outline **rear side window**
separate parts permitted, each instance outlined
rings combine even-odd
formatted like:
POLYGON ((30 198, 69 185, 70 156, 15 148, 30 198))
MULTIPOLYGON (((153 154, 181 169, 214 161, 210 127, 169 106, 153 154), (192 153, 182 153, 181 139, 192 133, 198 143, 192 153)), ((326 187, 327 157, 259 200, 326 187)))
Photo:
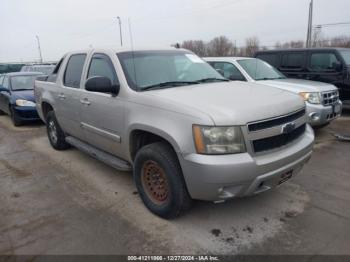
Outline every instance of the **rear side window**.
POLYGON ((69 59, 66 69, 64 77, 64 85, 68 87, 77 88, 81 87, 80 86, 81 77, 86 57, 86 54, 78 54, 76 55, 72 55, 69 59))
POLYGON ((112 62, 108 56, 104 54, 94 54, 91 60, 91 61, 88 74, 88 78, 96 76, 101 76, 106 77, 110 79, 112 83, 112 85, 117 85, 118 81, 116 73, 113 65, 112 62))
POLYGON ((336 66, 337 63, 341 63, 337 58, 335 54, 333 53, 314 53, 311 55, 310 64, 310 68, 316 71, 324 71, 335 70, 336 66))
POLYGON ((291 69, 299 69, 303 68, 304 56, 304 54, 302 53, 288 53, 290 54, 286 54, 282 55, 282 61, 281 66, 282 68, 291 69))
POLYGON ((257 55, 256 58, 258 58, 266 62, 275 67, 278 67, 279 66, 278 61, 278 54, 259 54, 261 55, 257 55))

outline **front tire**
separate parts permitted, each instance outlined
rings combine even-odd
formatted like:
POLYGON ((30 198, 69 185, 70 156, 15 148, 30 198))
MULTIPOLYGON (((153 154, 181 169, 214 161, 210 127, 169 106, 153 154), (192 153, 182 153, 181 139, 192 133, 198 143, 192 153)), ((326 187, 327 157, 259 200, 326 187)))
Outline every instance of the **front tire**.
POLYGON ((159 142, 143 146, 137 153, 134 163, 134 175, 135 183, 142 200, 149 210, 160 217, 168 219, 177 217, 184 211, 191 207, 192 200, 189 195, 183 177, 181 168, 176 154, 172 148, 164 143, 159 142))
POLYGON ((65 135, 63 131, 59 125, 57 120, 53 111, 49 111, 46 118, 46 123, 47 133, 50 143, 53 148, 57 150, 64 150, 70 147, 70 146, 65 140, 65 135))
POLYGON ((10 115, 13 125, 17 127, 22 125, 23 123, 14 109, 11 106, 10 111, 10 115))

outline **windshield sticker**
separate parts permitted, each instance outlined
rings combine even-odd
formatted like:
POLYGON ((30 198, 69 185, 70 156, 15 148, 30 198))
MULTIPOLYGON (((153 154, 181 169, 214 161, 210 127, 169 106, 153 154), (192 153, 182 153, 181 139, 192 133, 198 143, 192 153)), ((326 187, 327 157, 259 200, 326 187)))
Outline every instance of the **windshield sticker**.
POLYGON ((205 63, 202 59, 195 55, 191 54, 185 54, 187 58, 188 58, 194 63, 205 63))

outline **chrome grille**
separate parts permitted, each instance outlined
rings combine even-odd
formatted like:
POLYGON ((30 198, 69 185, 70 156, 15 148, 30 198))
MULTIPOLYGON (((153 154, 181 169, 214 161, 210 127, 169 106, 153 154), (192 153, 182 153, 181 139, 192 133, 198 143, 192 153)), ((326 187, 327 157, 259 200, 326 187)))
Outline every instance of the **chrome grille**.
POLYGON ((303 124, 303 125, 295 129, 291 132, 287 134, 282 134, 275 136, 261 139, 253 141, 253 148, 255 152, 260 152, 270 150, 272 149, 281 147, 288 144, 292 142, 298 138, 305 132, 306 128, 306 124, 303 124))
POLYGON ((324 92, 322 94, 322 102, 324 106, 330 106, 336 104, 339 100, 339 94, 337 90, 332 91, 324 92))
POLYGON ((261 121, 248 124, 248 130, 251 132, 269 128, 283 124, 293 121, 305 115, 305 108, 294 113, 287 115, 271 119, 269 119, 261 121))
POLYGON ((277 117, 271 119, 267 119, 250 123, 248 123, 247 128, 247 138, 251 146, 252 153, 263 153, 272 150, 280 148, 294 142, 304 134, 306 129, 306 119, 305 115, 306 111, 304 108, 289 114, 277 117))

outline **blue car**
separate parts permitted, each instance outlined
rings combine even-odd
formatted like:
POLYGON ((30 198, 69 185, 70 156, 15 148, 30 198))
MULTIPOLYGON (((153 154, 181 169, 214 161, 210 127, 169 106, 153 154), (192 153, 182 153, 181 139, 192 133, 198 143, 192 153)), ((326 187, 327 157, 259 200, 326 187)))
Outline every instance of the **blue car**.
POLYGON ((15 73, 11 73, 0 75, 0 114, 7 114, 11 116, 12 121, 15 126, 19 126, 28 121, 35 121, 40 119, 37 112, 36 107, 34 95, 34 80, 43 73, 29 72, 17 72, 15 73))

